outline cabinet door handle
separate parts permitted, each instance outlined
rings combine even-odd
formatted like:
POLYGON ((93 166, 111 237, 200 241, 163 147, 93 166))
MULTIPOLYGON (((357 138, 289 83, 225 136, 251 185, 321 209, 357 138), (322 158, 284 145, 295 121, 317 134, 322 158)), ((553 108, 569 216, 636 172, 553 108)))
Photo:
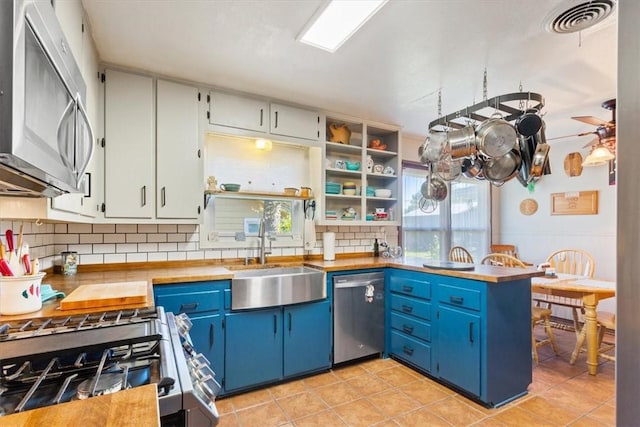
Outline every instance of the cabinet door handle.
POLYGON ((404 347, 403 345, 403 352, 408 355, 413 355, 414 349, 409 347, 405 345, 404 347))
POLYGON ((210 340, 210 348, 213 348, 214 344, 214 335, 215 331, 214 329, 214 325, 212 322, 210 325, 210 332, 209 336, 210 340))
POLYGON ((179 311, 182 312, 196 310, 199 304, 198 302, 195 302, 191 303, 181 304, 180 307, 179 311))
POLYGON ((413 307, 412 306, 402 305, 402 311, 407 313, 411 313, 413 311, 413 307))
POLYGON ((276 110, 275 115, 275 123, 274 128, 277 129, 278 125, 278 113, 276 110))
POLYGON ((264 109, 261 108, 260 111, 260 125, 262 128, 263 124, 263 117, 264 109))
POLYGON ((413 291, 413 287, 411 286, 403 285, 402 288, 403 292, 412 293, 413 291))
POLYGON ((409 325, 403 325, 403 331, 409 334, 412 334, 414 327, 409 325))
POLYGON ((469 340, 472 344, 474 342, 473 333, 473 322, 470 322, 469 325, 469 340))
POLYGON ((165 187, 162 187, 161 192, 161 206, 164 207, 166 203, 165 194, 165 187))
POLYGON ((457 296, 450 296, 450 302, 453 303, 458 304, 462 304, 463 302, 463 297, 457 296))
POLYGON ((141 189, 141 206, 146 206, 146 185, 144 185, 141 189))
POLYGON ((273 322, 274 330, 274 334, 277 334, 277 315, 274 314, 273 316, 274 324, 273 322))
POLYGON ((289 328, 289 332, 293 331, 292 330, 292 314, 290 313, 288 313, 289 328))

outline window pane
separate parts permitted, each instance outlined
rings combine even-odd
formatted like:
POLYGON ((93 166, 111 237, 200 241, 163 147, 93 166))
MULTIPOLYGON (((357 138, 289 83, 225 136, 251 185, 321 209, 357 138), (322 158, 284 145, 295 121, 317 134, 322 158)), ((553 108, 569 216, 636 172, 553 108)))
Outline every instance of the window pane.
POLYGON ((439 203, 433 212, 426 212, 420 209, 421 191, 427 172, 419 167, 405 167, 403 171, 403 199, 402 246, 406 256, 439 259, 447 259, 450 248, 457 245, 466 247, 478 261, 485 254, 489 244, 490 229, 489 214, 489 184, 485 182, 460 178, 450 184, 449 196, 443 201, 439 203))

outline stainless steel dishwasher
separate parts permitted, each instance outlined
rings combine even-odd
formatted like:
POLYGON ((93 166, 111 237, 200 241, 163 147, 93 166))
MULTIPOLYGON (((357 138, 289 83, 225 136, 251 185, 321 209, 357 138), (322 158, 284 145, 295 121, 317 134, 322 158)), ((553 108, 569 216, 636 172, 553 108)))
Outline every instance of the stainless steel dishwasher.
POLYGON ((384 273, 380 272, 333 276, 334 304, 334 351, 333 360, 335 364, 383 352, 384 348, 384 273))

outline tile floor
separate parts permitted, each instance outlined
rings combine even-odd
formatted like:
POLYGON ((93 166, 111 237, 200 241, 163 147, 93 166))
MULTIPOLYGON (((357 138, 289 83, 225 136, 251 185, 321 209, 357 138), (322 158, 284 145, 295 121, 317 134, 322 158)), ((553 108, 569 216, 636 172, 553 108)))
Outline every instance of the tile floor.
POLYGON ((375 359, 286 383, 218 400, 216 404, 221 417, 219 427, 267 427, 274 426, 291 427, 374 426, 378 427, 471 426, 491 427, 496 426, 615 426, 615 394, 614 377, 615 363, 601 360, 597 376, 589 376, 585 363, 586 353, 582 353, 575 366, 568 363, 575 341, 574 332, 554 329, 560 352, 556 357, 549 345, 539 349, 540 363, 533 368, 533 380, 527 395, 498 409, 488 409, 427 378, 392 359, 375 359))

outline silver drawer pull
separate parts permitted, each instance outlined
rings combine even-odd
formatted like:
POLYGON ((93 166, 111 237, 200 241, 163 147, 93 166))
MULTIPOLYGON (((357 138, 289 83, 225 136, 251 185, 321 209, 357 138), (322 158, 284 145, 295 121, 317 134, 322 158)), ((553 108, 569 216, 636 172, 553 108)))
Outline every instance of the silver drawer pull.
POLYGON ((458 304, 462 304, 463 302, 463 297, 457 296, 450 296, 450 302, 453 303, 458 304))

